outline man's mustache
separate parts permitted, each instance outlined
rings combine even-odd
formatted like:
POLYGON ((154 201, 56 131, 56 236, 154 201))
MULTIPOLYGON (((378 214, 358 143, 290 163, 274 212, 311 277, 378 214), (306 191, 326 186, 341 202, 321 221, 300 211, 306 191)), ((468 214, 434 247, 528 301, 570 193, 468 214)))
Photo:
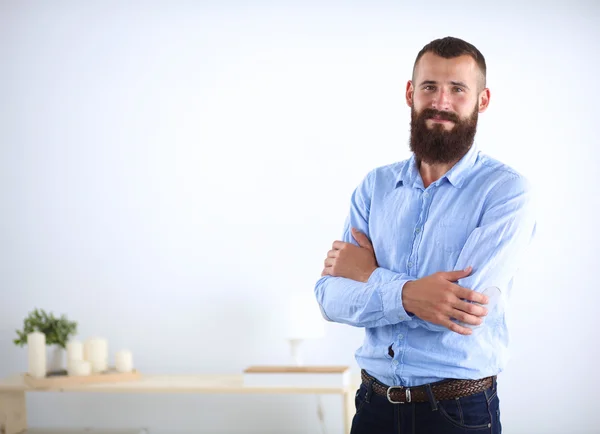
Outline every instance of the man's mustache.
POLYGON ((446 120, 458 123, 460 119, 455 113, 445 111, 441 111, 434 109, 429 108, 422 111, 421 116, 424 119, 428 119, 432 118, 437 117, 442 120, 446 120))

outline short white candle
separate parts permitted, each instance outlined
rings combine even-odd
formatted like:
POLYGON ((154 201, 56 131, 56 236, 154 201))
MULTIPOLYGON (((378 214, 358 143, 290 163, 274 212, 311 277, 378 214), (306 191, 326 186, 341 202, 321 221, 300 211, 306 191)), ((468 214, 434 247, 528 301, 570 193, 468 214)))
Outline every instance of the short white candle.
POLYGON ((83 344, 79 341, 69 341, 67 344, 67 363, 72 360, 84 360, 83 344))
POLYGON ((86 360, 90 362, 92 367, 92 372, 97 373, 102 372, 107 370, 108 366, 108 345, 106 339, 100 338, 93 338, 88 340, 88 352, 86 360))
POLYGON ((84 342, 83 347, 83 360, 89 361, 89 355, 90 351, 89 351, 91 339, 88 339, 84 342))
POLYGON ((46 364, 46 337, 44 333, 36 332, 38 331, 27 334, 28 354, 28 374, 33 377, 38 378, 42 378, 46 376, 47 367, 46 364))
POLYGON ((68 360, 67 371, 69 376, 89 376, 91 373, 91 363, 87 361, 81 360, 68 360))
POLYGON ((127 373, 133 371, 133 364, 132 353, 127 350, 121 350, 115 354, 115 365, 117 372, 127 373))

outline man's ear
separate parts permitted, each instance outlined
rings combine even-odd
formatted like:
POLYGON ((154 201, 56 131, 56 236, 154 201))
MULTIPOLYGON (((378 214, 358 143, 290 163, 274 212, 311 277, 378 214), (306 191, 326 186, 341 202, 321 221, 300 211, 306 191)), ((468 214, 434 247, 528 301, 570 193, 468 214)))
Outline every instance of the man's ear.
POLYGON ((487 110, 488 107, 490 102, 490 95, 491 97, 490 90, 486 88, 480 92, 478 99, 478 107, 479 113, 482 113, 487 110))
POLYGON ((406 90, 406 96, 405 94, 407 105, 410 107, 414 106, 413 105, 414 90, 413 85, 411 80, 410 79, 407 83, 406 90))

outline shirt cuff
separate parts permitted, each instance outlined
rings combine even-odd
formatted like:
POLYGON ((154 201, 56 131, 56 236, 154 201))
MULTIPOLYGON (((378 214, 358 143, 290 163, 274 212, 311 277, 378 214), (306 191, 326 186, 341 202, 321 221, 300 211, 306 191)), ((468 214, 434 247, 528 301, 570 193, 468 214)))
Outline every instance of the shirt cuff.
POLYGON ((368 284, 379 283, 386 283, 397 280, 401 279, 403 275, 381 267, 377 267, 373 272, 369 278, 367 282, 368 284))
POLYGON ((405 284, 416 279, 412 278, 406 278, 406 276, 383 268, 379 267, 372 273, 366 284, 374 284, 378 286, 380 291, 384 315, 391 324, 411 320, 414 315, 406 312, 402 303, 402 291, 405 284))

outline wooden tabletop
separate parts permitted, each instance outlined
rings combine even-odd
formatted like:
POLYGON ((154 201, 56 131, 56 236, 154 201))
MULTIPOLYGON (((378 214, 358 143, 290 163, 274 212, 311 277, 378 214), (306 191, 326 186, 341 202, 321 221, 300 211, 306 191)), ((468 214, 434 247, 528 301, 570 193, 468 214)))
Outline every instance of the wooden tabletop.
POLYGON ((216 374, 194 375, 142 375, 140 379, 133 381, 126 381, 115 383, 106 383, 73 385, 57 387, 39 388, 34 388, 26 384, 22 374, 17 374, 0 380, 0 392, 41 392, 45 391, 64 392, 92 392, 115 393, 203 393, 262 394, 266 393, 273 394, 341 394, 349 391, 349 389, 340 387, 334 388, 299 387, 249 387, 243 385, 243 375, 224 375, 216 374))

